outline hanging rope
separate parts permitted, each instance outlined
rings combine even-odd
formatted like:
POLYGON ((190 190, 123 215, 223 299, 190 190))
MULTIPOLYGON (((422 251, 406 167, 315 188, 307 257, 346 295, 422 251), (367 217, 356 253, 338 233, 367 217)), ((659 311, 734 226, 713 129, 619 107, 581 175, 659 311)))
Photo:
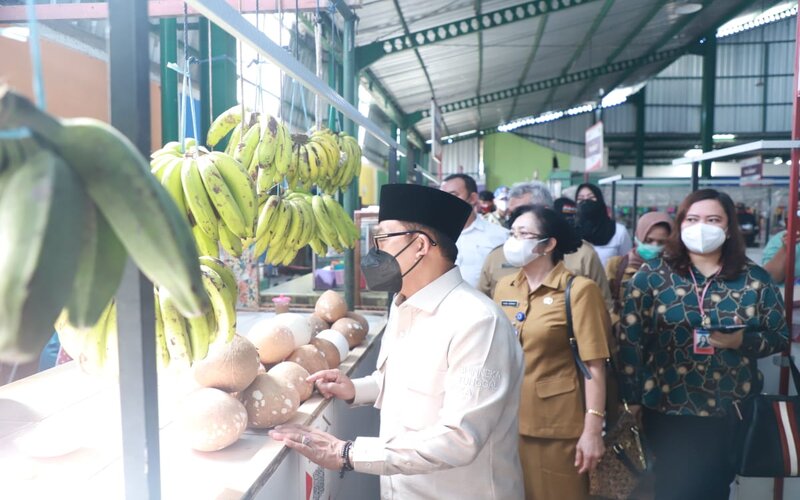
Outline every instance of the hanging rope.
POLYGON ((186 127, 185 121, 186 117, 187 79, 188 67, 188 6, 184 1, 183 30, 183 38, 184 64, 182 72, 183 76, 181 94, 181 101, 179 107, 179 133, 180 149, 181 153, 185 153, 186 127))
POLYGON ((46 105, 43 78, 40 43, 34 0, 26 0, 26 11, 28 19, 29 29, 29 45, 32 69, 33 73, 33 88, 37 106, 42 110, 46 110, 46 105))
MULTIPOLYGON (((237 61, 238 65, 239 87, 240 106, 242 119, 242 130, 240 136, 240 140, 239 144, 243 144, 244 137, 246 132, 247 118, 245 115, 244 81, 243 66, 243 53, 241 40, 237 40, 238 50, 238 54, 237 61)), ((241 16, 242 13, 242 0, 238 0, 238 9, 241 16)))

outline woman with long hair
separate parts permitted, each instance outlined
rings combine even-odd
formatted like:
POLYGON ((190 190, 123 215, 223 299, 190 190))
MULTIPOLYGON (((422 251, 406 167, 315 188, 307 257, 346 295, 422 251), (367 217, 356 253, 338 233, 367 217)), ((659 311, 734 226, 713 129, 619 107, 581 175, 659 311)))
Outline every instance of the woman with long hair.
POLYGON ((599 187, 589 183, 585 183, 578 186, 576 193, 576 200, 578 204, 576 221, 579 234, 585 240, 592 244, 604 267, 611 256, 623 256, 631 250, 632 246, 631 238, 624 225, 613 220, 609 215, 602 192, 599 187))
POLYGON ((525 366, 519 413, 520 453, 523 470, 526 499, 566 499, 577 500, 588 498, 588 472, 596 466, 605 448, 601 435, 605 413, 605 360, 608 356, 609 317, 599 286, 588 278, 574 276, 563 264, 563 255, 576 252, 582 241, 561 215, 540 205, 524 205, 512 212, 510 235, 502 250, 509 264, 522 269, 501 279, 494 292, 494 300, 500 305, 515 328, 523 349, 525 366), (570 302, 573 329, 580 360, 579 367, 571 350, 567 324, 566 294, 571 279, 570 302))
POLYGON ((757 359, 786 349, 788 338, 783 306, 779 293, 766 271, 747 259, 732 199, 726 194, 709 188, 690 193, 680 204, 675 223, 676 229, 668 240, 663 258, 647 261, 630 281, 622 314, 619 357, 623 396, 635 413, 642 412, 644 431, 655 457, 655 481, 656 499, 707 500, 728 499, 730 485, 735 475, 735 443, 743 406, 763 388, 763 377, 757 366, 757 359))

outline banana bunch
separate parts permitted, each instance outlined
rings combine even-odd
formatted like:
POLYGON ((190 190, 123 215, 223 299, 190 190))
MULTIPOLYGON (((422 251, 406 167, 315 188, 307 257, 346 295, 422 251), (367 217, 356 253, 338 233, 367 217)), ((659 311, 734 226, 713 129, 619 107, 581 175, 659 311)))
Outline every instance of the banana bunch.
POLYGON ((299 134, 292 137, 294 144, 292 152, 291 165, 295 167, 299 182, 308 187, 315 184, 326 192, 333 192, 336 188, 335 180, 340 173, 341 153, 335 137, 329 130, 318 130, 309 135, 299 134))
POLYGON ((329 246, 339 251, 354 247, 359 238, 359 232, 352 221, 340 205, 329 195, 312 195, 300 192, 287 192, 285 196, 271 195, 261 209, 256 229, 255 255, 260 255, 268 250, 266 261, 271 264, 287 265, 293 260, 300 249, 309 244, 317 255, 325 256, 329 246))
POLYGON ((191 155, 182 155, 176 150, 157 155, 151 162, 151 170, 189 222, 199 254, 217 257, 219 253, 219 243, 230 254, 237 257, 241 255, 243 248, 242 239, 253 238, 257 207, 254 183, 242 164, 223 152, 214 151, 207 154, 191 155))
MULTIPOLYGON (((197 317, 185 318, 178 309, 171 295, 165 290, 154 287, 155 327, 157 360, 159 368, 168 368, 177 371, 187 368, 195 361, 204 359, 212 342, 229 342, 233 337, 235 329, 235 301, 238 294, 236 282, 233 273, 218 259, 202 255, 200 264, 204 289, 212 306, 205 314, 197 317)), ((85 372, 94 375, 114 375, 118 372, 117 313, 115 301, 111 300, 103 310, 97 322, 91 326, 79 327, 70 322, 66 308, 54 323, 63 349, 77 361, 85 372)))
POLYGON ((200 263, 203 285, 212 307, 204 316, 186 318, 181 314, 168 292, 156 289, 154 294, 155 298, 156 335, 157 360, 160 367, 180 370, 188 368, 194 362, 205 358, 211 344, 218 342, 230 342, 235 334, 236 316, 235 306, 238 295, 238 289, 234 275, 219 259, 207 256, 200 256, 200 263))
POLYGON ((340 164, 341 172, 339 177, 337 177, 338 182, 336 183, 339 188, 343 190, 347 189, 353 179, 360 176, 362 165, 362 150, 358 143, 357 139, 341 131, 337 137, 339 147, 343 154, 343 163, 340 164))
POLYGON ((203 315, 209 300, 202 290, 202 279, 190 230, 166 192, 148 171, 147 162, 124 136, 104 123, 89 119, 58 120, 38 110, 28 99, 0 87, 0 122, 3 128, 21 128, 29 131, 30 137, 0 142, 0 282, 0 361, 23 362, 36 358, 52 333, 53 325, 64 309, 70 323, 82 328, 97 324, 118 286, 128 254, 149 279, 171 293, 182 313, 190 317, 203 315))

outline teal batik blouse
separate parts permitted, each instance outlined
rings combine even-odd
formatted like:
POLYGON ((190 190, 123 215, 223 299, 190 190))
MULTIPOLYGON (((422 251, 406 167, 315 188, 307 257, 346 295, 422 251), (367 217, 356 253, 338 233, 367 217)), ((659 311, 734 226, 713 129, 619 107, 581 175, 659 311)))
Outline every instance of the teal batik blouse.
POLYGON ((750 261, 735 280, 727 280, 717 277, 707 278, 694 267, 693 272, 701 292, 708 279, 712 280, 704 299, 704 310, 707 316, 706 325, 733 325, 737 316, 746 329, 742 345, 737 349, 716 349, 713 355, 701 355, 693 353, 693 331, 702 325, 701 314, 691 275, 679 275, 662 259, 655 259, 645 263, 628 283, 621 321, 619 364, 622 396, 631 404, 639 404, 662 413, 676 415, 721 416, 728 414, 734 403, 761 392, 764 379, 757 366, 757 359, 784 350, 789 342, 782 298, 765 270, 750 261))

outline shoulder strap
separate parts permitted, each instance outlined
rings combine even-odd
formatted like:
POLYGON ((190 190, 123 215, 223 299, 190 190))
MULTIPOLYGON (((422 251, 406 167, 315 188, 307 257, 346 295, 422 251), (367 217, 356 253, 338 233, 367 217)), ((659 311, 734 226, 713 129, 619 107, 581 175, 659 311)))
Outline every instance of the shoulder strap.
POLYGON ((581 359, 579 353, 577 342, 575 338, 572 319, 571 300, 571 292, 572 286, 575 276, 573 275, 568 278, 565 294, 566 318, 566 322, 568 339, 576 365, 586 379, 592 379, 592 376, 585 364, 581 359))
POLYGON ((615 302, 615 307, 619 307, 620 300, 621 296, 621 283, 626 269, 629 261, 629 256, 626 254, 620 258, 618 262, 618 266, 616 270, 615 277, 614 285, 612 291, 615 302))

